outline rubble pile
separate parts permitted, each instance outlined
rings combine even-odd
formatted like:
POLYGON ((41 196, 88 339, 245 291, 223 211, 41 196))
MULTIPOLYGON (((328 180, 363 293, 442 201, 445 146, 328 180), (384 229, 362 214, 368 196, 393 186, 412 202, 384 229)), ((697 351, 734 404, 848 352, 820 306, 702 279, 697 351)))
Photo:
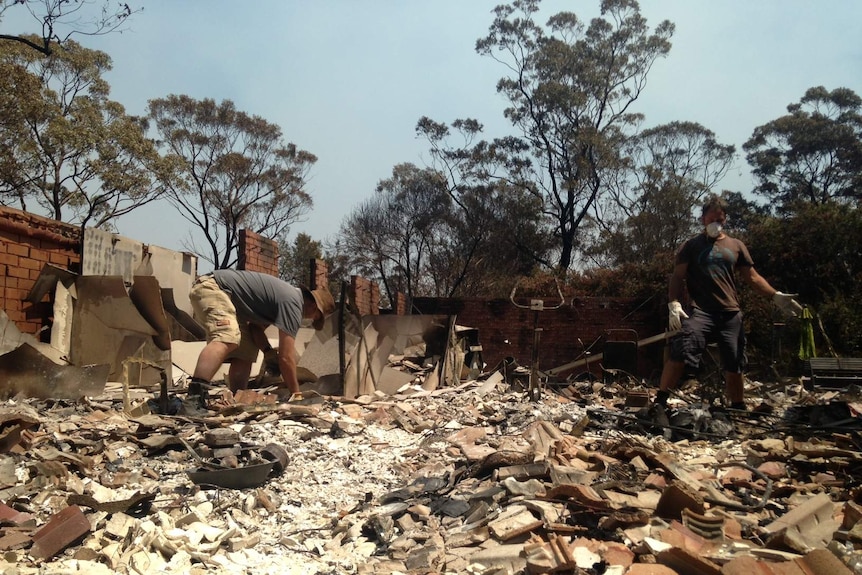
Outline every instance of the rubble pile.
POLYGON ((853 387, 841 392, 810 391, 796 381, 770 386, 747 382, 752 412, 736 413, 713 408, 692 392, 674 397, 667 412, 659 412, 647 402, 649 392, 636 381, 587 381, 544 388, 538 401, 529 401, 518 383, 494 372, 452 387, 428 391, 410 384, 394 395, 379 393, 354 399, 307 393, 290 401, 258 389, 233 394, 223 389, 212 390, 203 409, 178 393, 182 415, 161 415, 149 409, 152 394, 134 389, 131 402, 111 384, 102 396, 79 401, 20 399, 7 401, 0 410, 0 573, 255 573, 338 574, 446 573, 734 574, 739 573, 824 574, 862 573, 862 515, 859 404, 853 387))

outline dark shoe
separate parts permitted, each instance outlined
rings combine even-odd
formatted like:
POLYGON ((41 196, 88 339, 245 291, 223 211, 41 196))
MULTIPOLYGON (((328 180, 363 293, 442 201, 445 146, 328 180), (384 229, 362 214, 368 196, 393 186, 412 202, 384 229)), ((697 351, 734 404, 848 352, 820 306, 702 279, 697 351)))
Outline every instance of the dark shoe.
POLYGON ((207 406, 209 382, 193 377, 188 386, 188 398, 194 401, 197 407, 206 408, 207 406))

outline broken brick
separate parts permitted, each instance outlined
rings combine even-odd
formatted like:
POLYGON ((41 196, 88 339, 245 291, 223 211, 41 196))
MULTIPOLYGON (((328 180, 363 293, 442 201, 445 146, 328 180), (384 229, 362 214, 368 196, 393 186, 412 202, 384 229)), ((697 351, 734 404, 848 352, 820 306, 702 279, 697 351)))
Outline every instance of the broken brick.
POLYGON ((32 536, 34 543, 30 551, 31 555, 36 558, 43 559, 51 558, 73 543, 84 537, 91 529, 88 519, 77 505, 71 505, 58 512, 50 519, 48 523, 32 536))
POLYGON ((686 484, 679 481, 674 481, 664 490, 656 508, 656 514, 661 517, 668 519, 682 519, 682 510, 687 509, 697 514, 702 515, 705 511, 703 497, 686 484))
POLYGON ((682 548, 675 547, 661 552, 657 556, 657 561, 661 564, 668 566, 676 572, 683 575, 691 574, 704 575, 721 575, 721 568, 710 560, 682 548))
POLYGON ((0 503, 0 522, 7 522, 19 527, 26 526, 35 526, 35 518, 31 514, 18 511, 4 504, 0 503))

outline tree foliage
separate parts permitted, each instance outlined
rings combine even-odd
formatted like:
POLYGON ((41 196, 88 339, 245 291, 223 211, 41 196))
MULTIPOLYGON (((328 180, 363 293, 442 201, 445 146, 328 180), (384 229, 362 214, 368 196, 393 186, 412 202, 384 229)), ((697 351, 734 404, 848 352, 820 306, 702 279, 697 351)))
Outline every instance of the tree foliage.
POLYGON ((279 277, 284 280, 297 285, 301 284, 307 286, 311 285, 311 260, 323 258, 323 247, 320 241, 313 240, 311 236, 305 233, 299 233, 291 244, 285 240, 279 241, 279 277))
POLYGON ((479 139, 484 128, 478 121, 471 119, 456 120, 449 126, 424 117, 417 123, 417 133, 429 142, 434 167, 445 177, 447 193, 451 199, 453 208, 449 234, 453 241, 445 264, 450 294, 509 293, 514 277, 531 274, 538 266, 553 267, 550 258, 554 245, 542 211, 542 203, 535 191, 531 163, 523 157, 526 148, 522 140, 510 136, 489 141, 479 139), (457 144, 450 143, 457 138, 457 144))
POLYGON ((644 89, 647 75, 656 59, 668 54, 674 26, 665 20, 651 34, 635 0, 602 0, 600 18, 593 19, 587 27, 573 12, 562 12, 551 17, 544 29, 534 22, 540 0, 517 0, 511 4, 498 6, 488 36, 477 41, 476 51, 502 63, 510 72, 498 82, 497 89, 511 103, 504 113, 527 144, 539 177, 534 188, 554 226, 559 248, 558 268, 568 270, 577 246, 579 227, 591 210, 597 210, 611 174, 622 167, 621 147, 641 117, 630 109, 644 89))
POLYGON ((0 0, 0 23, 11 9, 27 10, 33 22, 37 23, 41 31, 40 37, 24 34, 0 33, 0 43, 14 43, 49 57, 56 47, 64 44, 73 36, 95 36, 120 31, 130 17, 143 9, 133 10, 128 3, 108 0, 101 2, 91 2, 84 0, 0 0))
MULTIPOLYGON (((762 217, 751 223, 746 239, 759 272, 782 291, 798 293, 800 302, 811 306, 822 320, 826 331, 839 353, 856 356, 862 349, 862 260, 862 210, 836 201, 824 204, 801 203, 797 205, 794 213, 785 217, 762 217)), ((761 328, 769 322, 760 322, 761 328)))
POLYGON ((351 266, 360 274, 377 279, 381 282, 382 294, 390 303, 395 301, 398 291, 410 296, 421 295, 442 295, 434 279, 440 270, 433 265, 435 250, 443 249, 448 240, 446 232, 449 221, 450 200, 446 192, 445 181, 439 173, 431 169, 421 169, 412 164, 400 164, 393 168, 392 176, 378 184, 375 194, 352 211, 343 221, 339 234, 339 247, 351 255, 351 266))
POLYGON ((619 172, 621 179, 610 186, 611 201, 602 220, 595 223, 596 237, 592 245, 585 249, 595 262, 607 265, 641 263, 648 264, 658 257, 667 259, 699 226, 700 202, 726 174, 734 159, 735 146, 718 144, 713 132, 696 123, 688 122, 670 122, 641 132, 628 140, 624 149, 631 170, 619 172))
MULTIPOLYGON (((352 254, 351 267, 356 273, 381 281, 383 298, 392 303, 399 292, 410 296, 462 297, 483 294, 508 293, 516 276, 529 272, 535 264, 531 256, 517 246, 519 238, 524 238, 540 216, 535 206, 518 202, 523 196, 506 193, 499 183, 473 181, 453 183, 453 173, 434 168, 419 168, 412 164, 402 164, 395 167, 391 177, 379 183, 375 195, 356 208, 343 222, 339 233, 338 246, 341 253, 352 254)), ((455 170, 454 164, 448 164, 449 170, 455 170)))
POLYGON ((149 101, 149 114, 160 136, 163 149, 176 168, 175 176, 163 180, 167 198, 183 217, 202 233, 207 246, 202 250, 191 237, 186 247, 218 268, 229 268, 237 262, 240 230, 246 229, 268 237, 280 237, 311 208, 312 199, 305 189, 307 173, 316 160, 315 156, 291 143, 284 144, 281 128, 262 118, 239 111, 229 99, 217 104, 213 99, 196 100, 184 94, 149 101))
POLYGON ((831 91, 819 86, 808 89, 799 102, 788 106, 787 114, 756 128, 751 137, 743 146, 757 182, 755 190, 780 211, 790 211, 797 201, 822 204, 832 201, 858 202, 862 196, 862 99, 854 92, 846 88, 838 88, 831 91))
POLYGON ((153 175, 164 169, 153 142, 146 137, 147 122, 128 115, 120 104, 109 99, 109 86, 102 76, 111 68, 111 60, 104 52, 87 49, 72 41, 67 41, 46 57, 20 44, 0 42, 0 73, 8 80, 0 88, 0 183, 0 192, 5 203, 15 203, 26 210, 31 198, 54 219, 98 227, 109 226, 111 221, 159 197, 159 189, 154 184, 153 175))

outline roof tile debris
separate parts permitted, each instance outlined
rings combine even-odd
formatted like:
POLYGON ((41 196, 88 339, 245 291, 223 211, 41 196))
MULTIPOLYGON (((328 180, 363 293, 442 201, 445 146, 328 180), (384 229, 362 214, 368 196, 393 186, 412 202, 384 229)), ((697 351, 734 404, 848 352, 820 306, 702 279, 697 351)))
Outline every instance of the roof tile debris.
MULTIPOLYGON (((777 386, 747 381, 750 406, 770 408, 737 414, 702 404, 695 389, 677 395, 663 414, 641 399, 650 392, 632 378, 545 387, 538 401, 530 401, 517 380, 493 372, 451 387, 427 390, 420 383, 354 399, 308 392, 290 402, 264 388, 236 394, 215 386, 202 410, 175 388, 170 398, 183 406, 176 415, 158 414, 158 392, 132 388, 128 399, 120 384, 108 383, 102 396, 79 399, 10 399, 0 409, 0 570, 15 569, 17 573, 243 573, 265 569, 294 573, 467 573, 485 575, 509 573, 700 574, 794 574, 837 575, 862 572, 862 517, 858 393, 852 386, 840 392, 809 390, 796 380, 777 386)), ((390 365, 410 372, 410 364, 400 359, 390 365)))

